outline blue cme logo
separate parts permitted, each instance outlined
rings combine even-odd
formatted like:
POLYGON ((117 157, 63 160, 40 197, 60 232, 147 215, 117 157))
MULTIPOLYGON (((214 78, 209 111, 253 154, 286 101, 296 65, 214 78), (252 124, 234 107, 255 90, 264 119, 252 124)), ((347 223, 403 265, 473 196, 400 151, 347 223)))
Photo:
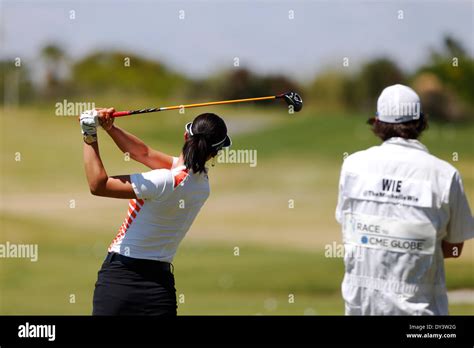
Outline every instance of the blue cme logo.
POLYGON ((366 236, 362 236, 361 241, 363 244, 367 244, 368 242, 368 238, 366 236))

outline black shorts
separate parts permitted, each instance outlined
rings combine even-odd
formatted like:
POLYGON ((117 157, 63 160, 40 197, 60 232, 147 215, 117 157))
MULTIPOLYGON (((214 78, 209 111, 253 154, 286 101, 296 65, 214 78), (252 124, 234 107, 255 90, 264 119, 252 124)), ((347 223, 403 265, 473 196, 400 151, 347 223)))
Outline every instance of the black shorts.
POLYGON ((103 263, 96 282, 93 300, 93 315, 141 315, 164 316, 177 316, 177 309, 175 283, 171 264, 157 261, 136 259, 110 252, 103 263))

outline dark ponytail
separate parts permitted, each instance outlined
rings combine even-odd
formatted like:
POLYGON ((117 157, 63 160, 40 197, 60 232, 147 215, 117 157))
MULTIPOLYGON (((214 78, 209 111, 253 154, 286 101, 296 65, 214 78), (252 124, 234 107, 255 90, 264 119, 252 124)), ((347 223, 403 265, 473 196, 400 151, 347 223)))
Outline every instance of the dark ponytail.
POLYGON ((187 169, 191 170, 195 173, 206 173, 207 169, 205 165, 209 159, 217 155, 218 151, 222 148, 222 145, 227 146, 222 140, 227 139, 227 129, 224 121, 217 115, 210 113, 206 113, 197 116, 187 130, 188 136, 185 142, 182 150, 184 159, 184 163, 187 169))
POLYGON ((209 151, 207 141, 203 135, 195 135, 188 138, 183 147, 183 154, 186 167, 196 173, 206 172, 205 163, 207 162, 209 155, 209 151))

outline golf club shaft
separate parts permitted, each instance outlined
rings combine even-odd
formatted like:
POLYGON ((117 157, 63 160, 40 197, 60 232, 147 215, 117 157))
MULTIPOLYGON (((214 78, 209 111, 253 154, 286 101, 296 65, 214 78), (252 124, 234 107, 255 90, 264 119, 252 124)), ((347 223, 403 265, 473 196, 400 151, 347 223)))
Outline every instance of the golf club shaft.
POLYGON ((180 105, 171 106, 155 108, 144 109, 138 110, 125 111, 115 112, 111 117, 120 117, 138 114, 148 113, 186 108, 204 107, 205 106, 218 105, 238 103, 256 101, 268 100, 280 98, 283 96, 279 95, 277 96, 268 96, 264 97, 250 98, 230 100, 210 102, 180 105))

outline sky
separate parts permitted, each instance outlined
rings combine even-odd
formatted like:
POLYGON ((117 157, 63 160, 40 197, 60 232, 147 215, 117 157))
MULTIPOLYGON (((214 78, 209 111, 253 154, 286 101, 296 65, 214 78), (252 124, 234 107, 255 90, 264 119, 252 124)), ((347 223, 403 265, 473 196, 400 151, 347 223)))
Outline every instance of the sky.
POLYGON ((0 59, 19 57, 34 67, 38 64, 38 51, 49 42, 59 43, 72 59, 79 59, 98 49, 105 50, 118 49, 158 60, 174 70, 192 77, 202 77, 222 69, 232 68, 238 57, 239 66, 249 68, 259 73, 282 73, 300 80, 308 80, 327 67, 342 67, 344 57, 349 57, 349 69, 355 69, 370 58, 388 56, 408 71, 414 71, 428 57, 431 48, 440 47, 444 35, 449 34, 460 40, 472 56, 474 51, 474 1, 261 1, 180 1, 122 0, 82 1, 0 0, 0 59))

